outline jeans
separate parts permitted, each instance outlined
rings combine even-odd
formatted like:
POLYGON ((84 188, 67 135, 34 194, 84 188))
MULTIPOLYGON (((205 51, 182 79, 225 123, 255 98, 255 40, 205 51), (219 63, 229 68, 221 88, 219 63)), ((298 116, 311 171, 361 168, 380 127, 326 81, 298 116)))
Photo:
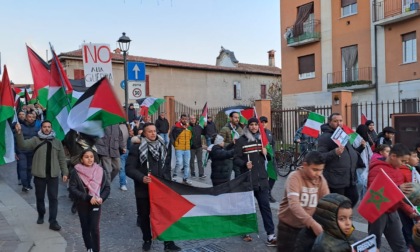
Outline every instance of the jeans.
POLYGON ((194 160, 195 162, 195 157, 197 157, 197 161, 198 171, 199 176, 203 176, 204 175, 203 162, 202 157, 203 157, 202 153, 202 149, 201 147, 199 148, 190 150, 191 155, 190 156, 190 167, 191 173, 194 177, 195 175, 195 167, 194 160))
POLYGON ((56 222, 57 213, 58 205, 58 177, 53 178, 49 177, 45 178, 36 177, 35 175, 34 179, 35 191, 37 211, 39 216, 43 217, 46 213, 45 204, 45 191, 47 191, 49 204, 49 223, 53 223, 56 222))
POLYGON ((262 188, 258 190, 254 190, 254 195, 258 203, 258 204, 261 214, 263 221, 264 227, 267 234, 268 235, 275 234, 274 225, 272 217, 272 214, 269 201, 269 189, 267 188, 262 188))
POLYGON ((33 155, 32 153, 28 154, 20 153, 18 155, 17 153, 19 160, 17 161, 18 173, 23 187, 28 188, 31 186, 32 175, 31 172, 33 155))
POLYGON ((190 154, 190 150, 175 150, 176 160, 176 164, 174 174, 175 172, 175 174, 183 168, 184 170, 184 174, 183 179, 185 180, 189 178, 190 176, 190 154))
POLYGON ((168 133, 159 133, 159 134, 163 139, 166 146, 168 146, 169 140, 168 133))
POLYGON ((126 162, 128 155, 128 149, 125 153, 120 156, 120 164, 119 179, 120 187, 124 185, 127 185, 127 183, 125 169, 126 162))
POLYGON ((211 137, 206 137, 206 142, 207 146, 210 146, 211 144, 211 137))

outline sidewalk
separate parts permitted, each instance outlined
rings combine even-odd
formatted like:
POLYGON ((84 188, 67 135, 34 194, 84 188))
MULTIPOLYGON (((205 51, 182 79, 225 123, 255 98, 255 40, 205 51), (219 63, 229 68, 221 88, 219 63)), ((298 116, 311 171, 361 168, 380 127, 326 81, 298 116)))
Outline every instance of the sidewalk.
MULTIPOLYGON (((28 252, 65 251, 67 243, 60 233, 49 229, 48 222, 41 225, 36 224, 37 213, 35 209, 30 205, 18 194, 11 188, 5 182, 1 176, 0 178, 0 251, 5 252, 28 252)), ((3 166, 2 165, 1 169, 9 169, 3 166)))

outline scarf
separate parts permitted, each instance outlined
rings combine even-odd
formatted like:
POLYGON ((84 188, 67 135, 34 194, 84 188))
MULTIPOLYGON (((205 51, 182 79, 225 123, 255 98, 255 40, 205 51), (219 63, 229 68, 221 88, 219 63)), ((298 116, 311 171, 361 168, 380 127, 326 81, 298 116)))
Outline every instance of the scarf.
POLYGON ((148 152, 149 150, 152 156, 155 161, 159 161, 159 158, 163 164, 166 157, 167 152, 163 138, 160 136, 158 134, 156 140, 152 141, 146 138, 142 137, 140 139, 140 144, 139 148, 140 156, 139 154, 140 163, 142 164, 147 160, 148 156, 148 152))
POLYGON ((46 135, 41 131, 43 130, 39 130, 38 133, 38 137, 43 140, 51 140, 55 138, 55 133, 53 129, 50 133, 51 134, 46 135))
MULTIPOLYGON (((241 136, 240 135, 236 130, 236 127, 230 123, 230 124, 232 131, 232 139, 236 140, 237 139, 241 136)), ((237 127, 239 127, 238 125, 237 127)))
POLYGON ((78 164, 74 167, 77 171, 79 176, 83 183, 88 189, 88 194, 92 196, 99 197, 100 195, 100 191, 102 182, 103 174, 103 170, 98 164, 94 163, 92 167, 87 167, 82 164, 78 164))

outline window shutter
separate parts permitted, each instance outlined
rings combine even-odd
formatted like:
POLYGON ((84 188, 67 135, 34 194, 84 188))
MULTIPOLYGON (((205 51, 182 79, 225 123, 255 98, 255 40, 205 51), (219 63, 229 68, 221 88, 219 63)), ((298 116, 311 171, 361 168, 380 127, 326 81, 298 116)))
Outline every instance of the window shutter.
POLYGON ((298 58, 299 70, 299 74, 314 72, 315 72, 315 67, 314 54, 310 55, 304 56, 298 58))
POLYGON ((402 41, 405 42, 411 40, 416 39, 416 32, 410 32, 412 33, 403 34, 402 37, 402 41))
POLYGON ((357 0, 341 0, 341 6, 342 8, 347 6, 353 4, 357 3, 357 0))
POLYGON ((263 84, 261 86, 261 99, 266 99, 266 86, 267 85, 263 84))
POLYGON ((82 69, 74 69, 74 78, 75 80, 84 79, 84 70, 82 69))

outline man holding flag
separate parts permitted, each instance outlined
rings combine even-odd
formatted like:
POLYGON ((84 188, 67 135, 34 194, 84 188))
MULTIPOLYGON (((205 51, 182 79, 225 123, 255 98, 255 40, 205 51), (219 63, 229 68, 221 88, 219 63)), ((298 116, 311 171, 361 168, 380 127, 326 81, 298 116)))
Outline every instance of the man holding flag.
MULTIPOLYGON (((275 143, 274 138, 271 131, 267 128, 268 120, 269 119, 265 116, 261 116, 260 119, 260 124, 261 122, 264 128, 264 131, 266 135, 268 143, 270 146, 268 147, 271 147, 271 154, 272 156, 274 152, 275 154, 275 143)), ((274 165, 275 160, 274 158, 269 162, 272 162, 271 165, 274 172, 274 177, 269 175, 269 181, 268 179, 269 185, 269 200, 271 203, 275 203, 276 201, 271 192, 274 186, 275 182, 277 178, 276 173, 274 170, 275 164, 274 165)), ((269 172, 268 170, 268 166, 267 168, 267 172, 269 172)), ((267 166, 269 165, 268 163, 267 166)))
POLYGON ((271 156, 267 154, 267 149, 263 147, 261 139, 259 120, 254 117, 248 120, 248 126, 244 129, 244 133, 235 143, 235 147, 234 165, 239 166, 241 174, 242 174, 250 170, 250 179, 252 183, 254 191, 254 195, 257 200, 263 221, 265 230, 267 234, 267 246, 276 246, 277 243, 269 200, 269 192, 268 175, 265 166, 266 159, 271 160, 271 156))

